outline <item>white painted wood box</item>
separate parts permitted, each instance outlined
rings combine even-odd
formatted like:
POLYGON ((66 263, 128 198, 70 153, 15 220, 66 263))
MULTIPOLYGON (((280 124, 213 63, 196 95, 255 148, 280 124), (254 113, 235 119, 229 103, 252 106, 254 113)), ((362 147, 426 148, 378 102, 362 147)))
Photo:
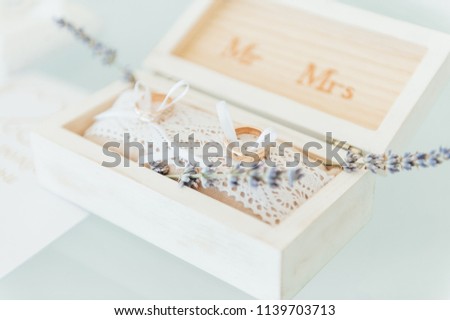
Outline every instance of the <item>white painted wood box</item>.
MULTIPOLYGON (((155 89, 164 90, 176 79, 185 79, 194 87, 186 98, 191 103, 210 107, 222 98, 232 103, 231 112, 235 120, 264 128, 270 126, 276 128, 280 139, 294 142, 298 148, 310 141, 318 141, 325 147, 325 132, 332 132, 335 138, 365 152, 382 152, 400 145, 417 126, 450 72, 450 38, 443 34, 329 1, 267 0, 201 0, 195 2, 149 57, 139 78, 155 89)), ((180 189, 174 181, 132 163, 131 167, 104 168, 100 164, 107 159, 100 146, 84 138, 83 133, 94 121, 94 116, 109 108, 127 85, 114 84, 89 98, 85 104, 75 106, 47 122, 33 136, 37 173, 43 185, 48 189, 256 297, 267 299, 289 298, 296 294, 371 218, 374 177, 368 172, 341 173, 281 223, 271 226, 251 216, 192 189, 180 189)), ((317 151, 317 157, 327 157, 323 149, 317 151)))

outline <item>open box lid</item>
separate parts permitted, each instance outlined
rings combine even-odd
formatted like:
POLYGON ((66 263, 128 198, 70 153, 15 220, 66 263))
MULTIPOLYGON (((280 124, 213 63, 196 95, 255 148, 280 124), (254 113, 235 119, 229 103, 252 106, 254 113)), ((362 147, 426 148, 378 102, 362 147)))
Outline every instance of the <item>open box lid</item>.
POLYGON ((281 123, 323 139, 326 132, 332 132, 334 138, 366 151, 380 153, 396 146, 415 129, 426 111, 431 107, 435 96, 450 74, 450 36, 338 3, 318 0, 196 0, 193 4, 148 58, 145 65, 150 70, 170 77, 186 79, 195 88, 277 121, 281 123))

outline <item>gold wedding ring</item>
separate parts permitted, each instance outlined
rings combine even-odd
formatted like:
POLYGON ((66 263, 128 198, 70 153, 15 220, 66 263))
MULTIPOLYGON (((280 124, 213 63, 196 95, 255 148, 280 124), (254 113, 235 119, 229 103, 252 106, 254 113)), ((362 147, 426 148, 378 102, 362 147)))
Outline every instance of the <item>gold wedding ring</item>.
MULTIPOLYGON (((247 162, 251 162, 260 161, 264 159, 265 155, 265 148, 259 147, 254 150, 250 147, 250 148, 246 147, 243 151, 241 142, 238 147, 233 147, 230 151, 233 159, 238 161, 247 162)), ((245 135, 250 135, 258 137, 262 134, 262 130, 252 127, 245 126, 247 127, 239 127, 234 130, 239 141, 239 137, 245 135)), ((225 139, 227 150, 231 142, 225 139)))

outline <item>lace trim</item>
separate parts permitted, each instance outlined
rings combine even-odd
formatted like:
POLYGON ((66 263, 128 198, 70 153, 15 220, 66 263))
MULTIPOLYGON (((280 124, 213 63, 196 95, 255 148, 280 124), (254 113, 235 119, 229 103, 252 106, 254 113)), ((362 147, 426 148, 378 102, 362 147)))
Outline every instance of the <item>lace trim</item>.
MULTIPOLYGON (((223 139, 224 135, 216 115, 192 106, 185 105, 178 103, 172 115, 158 124, 154 124, 141 121, 137 117, 100 117, 85 133, 85 137, 97 142, 101 140, 123 142, 125 133, 130 133, 130 141, 135 141, 147 146, 148 141, 153 143, 154 155, 155 160, 160 159, 163 142, 170 143, 178 133, 180 141, 188 141, 189 135, 194 134, 195 142, 199 142, 201 147, 195 149, 195 156, 201 159, 203 147, 207 142, 217 142, 223 146, 223 139)), ((305 176, 300 183, 291 188, 287 181, 283 181, 277 189, 264 185, 254 189, 247 183, 242 183, 238 186, 230 186, 226 177, 222 178, 216 186, 217 190, 224 193, 246 208, 250 210, 264 221, 272 225, 280 222, 309 199, 332 179, 325 170, 302 165, 305 176)), ((273 150, 270 158, 280 166, 290 160, 294 160, 294 152, 299 152, 291 149, 286 149, 283 157, 273 150)), ((116 102, 110 110, 123 109, 125 103, 129 103, 127 96, 131 92, 125 92, 116 102)), ((171 166, 171 175, 182 170, 174 165, 174 159, 172 155, 169 162, 171 166)), ((223 166, 217 169, 223 173, 230 168, 223 166)), ((182 159, 189 160, 181 154, 182 159)))

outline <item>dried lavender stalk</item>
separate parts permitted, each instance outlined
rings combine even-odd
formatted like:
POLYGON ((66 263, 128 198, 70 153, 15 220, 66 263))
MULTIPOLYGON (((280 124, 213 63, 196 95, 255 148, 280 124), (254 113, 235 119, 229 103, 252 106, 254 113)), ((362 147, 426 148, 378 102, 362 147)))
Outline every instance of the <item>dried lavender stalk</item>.
MULTIPOLYGON (((396 173, 403 171, 409 171, 415 168, 426 168, 435 167, 450 159, 450 148, 441 147, 428 153, 405 153, 403 156, 390 152, 382 154, 375 154, 371 153, 365 156, 349 151, 342 167, 345 172, 351 173, 363 170, 368 170, 375 174, 396 173)), ((271 168, 265 167, 262 162, 250 168, 244 168, 239 164, 231 168, 226 174, 230 186, 237 186, 245 182, 256 188, 262 185, 268 185, 273 188, 279 187, 283 176, 286 176, 291 187, 302 179, 304 175, 302 169, 297 167, 293 168, 281 168, 277 167, 271 168)), ((206 188, 214 187, 219 177, 214 168, 208 167, 200 169, 201 168, 189 164, 181 175, 168 176, 171 178, 179 181, 180 186, 185 186, 196 189, 202 186, 206 188)))
POLYGON ((301 168, 291 168, 287 169, 283 168, 272 168, 264 167, 262 161, 256 165, 250 168, 245 168, 240 165, 237 165, 224 174, 217 174, 215 168, 209 167, 200 168, 193 165, 189 165, 186 167, 181 175, 166 175, 170 178, 178 181, 181 188, 182 187, 189 187, 197 190, 201 186, 204 188, 212 188, 219 181, 219 177, 227 177, 230 186, 237 186, 243 183, 247 183, 252 187, 256 188, 262 185, 268 185, 272 188, 276 188, 279 187, 283 176, 287 176, 289 183, 291 187, 297 182, 301 180, 304 176, 301 168))
POLYGON ((110 66, 115 66, 120 70, 123 75, 124 80, 133 83, 136 81, 135 77, 132 71, 126 67, 120 65, 117 61, 117 51, 106 46, 104 44, 88 35, 82 28, 76 26, 69 21, 63 18, 55 18, 55 23, 60 27, 69 31, 75 38, 79 40, 89 48, 91 49, 94 54, 102 59, 103 64, 110 66))
POLYGON ((346 172, 354 172, 360 170, 370 170, 373 174, 388 173, 394 174, 403 171, 409 171, 416 168, 424 168, 435 167, 450 159, 450 148, 441 147, 428 153, 417 152, 415 153, 405 153, 403 156, 390 152, 383 154, 373 154, 373 153, 363 156, 348 151, 343 168, 346 172))

